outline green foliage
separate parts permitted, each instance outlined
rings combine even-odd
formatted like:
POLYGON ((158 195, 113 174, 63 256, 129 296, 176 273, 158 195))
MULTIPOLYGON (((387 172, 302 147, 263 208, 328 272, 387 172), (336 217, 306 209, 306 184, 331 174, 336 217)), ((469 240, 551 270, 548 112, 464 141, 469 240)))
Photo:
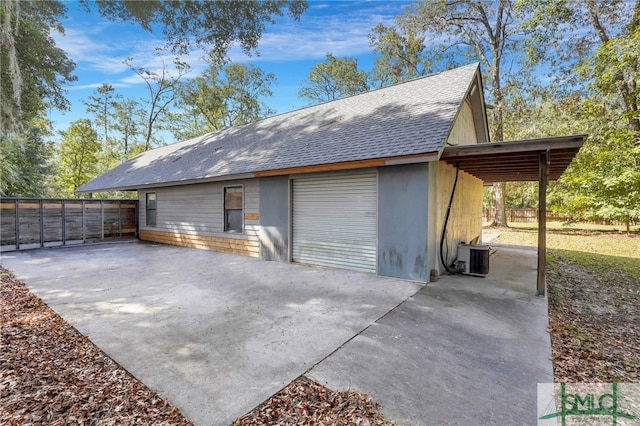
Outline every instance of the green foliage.
MULTIPOLYGON (((490 100, 497 108, 501 107, 503 84, 507 81, 511 71, 515 74, 524 71, 518 68, 509 70, 503 67, 508 54, 514 68, 519 66, 518 49, 518 29, 513 16, 513 0, 489 1, 456 0, 423 0, 408 8, 405 14, 398 16, 394 26, 377 25, 369 36, 371 47, 381 55, 376 59, 376 75, 379 80, 387 79, 393 82, 428 74, 435 69, 449 68, 479 60, 486 75, 484 80, 490 90, 490 100)), ((494 126, 498 128, 502 125, 498 117, 494 126)))
MULTIPOLYGON (((635 27, 627 34, 621 34, 602 43, 580 69, 586 78, 594 76, 590 87, 597 93, 610 94, 618 93, 617 99, 622 118, 626 120, 630 131, 635 134, 636 141, 640 142, 640 25, 635 23, 635 27)), ((638 13, 640 13, 640 3, 638 3, 638 13)))
POLYGON ((97 88, 94 94, 83 101, 87 108, 87 112, 94 117, 93 123, 97 129, 102 148, 99 156, 98 167, 98 172, 103 173, 144 151, 145 126, 143 124, 147 119, 146 113, 140 102, 132 99, 124 99, 110 84, 104 84, 97 88))
POLYGON ((375 65, 372 75, 372 79, 380 87, 425 75, 432 72, 435 63, 441 59, 434 50, 426 50, 424 32, 420 35, 411 25, 389 26, 380 23, 374 28, 369 36, 370 44, 374 51, 378 54, 375 59, 375 65))
POLYGON ((640 101, 639 85, 640 81, 640 3, 621 0, 595 0, 583 2, 568 1, 550 2, 543 0, 520 0, 518 6, 531 15, 522 25, 529 35, 525 43, 529 63, 548 63, 562 93, 580 92, 581 95, 605 97, 612 102, 611 107, 620 109, 621 117, 627 120, 629 130, 636 133, 635 138, 640 138, 640 119, 638 112, 640 101))
MULTIPOLYGON (((100 0, 96 2, 101 15, 109 19, 136 22, 148 31, 161 28, 165 36, 168 45, 173 52, 180 54, 187 53, 192 44, 203 49, 216 58, 224 57, 229 48, 237 41, 246 53, 255 50, 267 24, 275 24, 274 16, 283 16, 286 10, 290 17, 298 19, 308 6, 305 0, 220 1, 197 1, 179 2, 167 0, 149 1, 124 1, 100 0)), ((88 6, 89 2, 85 0, 84 4, 88 6)))
POLYGON ((159 145, 159 141, 155 139, 155 133, 164 116, 168 113, 169 108, 179 96, 178 91, 180 84, 180 79, 190 71, 190 66, 176 57, 173 62, 175 72, 172 73, 168 68, 163 58, 161 49, 156 49, 156 53, 163 64, 162 70, 158 72, 142 67, 137 67, 133 65, 133 58, 128 58, 124 61, 135 73, 139 75, 146 84, 149 96, 145 101, 144 112, 144 143, 142 151, 148 150, 155 146, 159 145))
POLYGON ((266 73, 261 69, 253 65, 231 64, 221 67, 211 64, 209 68, 203 72, 201 76, 194 78, 181 84, 178 89, 179 98, 178 105, 181 111, 170 115, 166 125, 178 139, 185 139, 198 136, 227 127, 240 125, 266 117, 274 113, 262 99, 273 95, 270 86, 275 82, 276 76, 272 73, 266 73))
MULTIPOLYGON (((0 163, 1 191, 13 195, 43 195, 50 157, 41 130, 36 131, 30 123, 43 116, 48 108, 68 108, 63 86, 76 78, 72 75, 75 65, 64 51, 55 46, 51 31, 65 32, 59 20, 67 11, 67 3, 55 0, 39 1, 4 0, 0 5, 0 122, 2 157, 0 163)), ((164 66, 161 73, 138 67, 130 59, 127 64, 144 80, 150 96, 141 104, 134 100, 123 100, 110 85, 104 83, 86 103, 88 112, 94 116, 96 126, 99 130, 103 150, 84 120, 76 122, 64 133, 57 159, 60 175, 56 184, 68 195, 97 171, 103 172, 142 151, 161 144, 157 134, 160 123, 177 97, 178 80, 188 71, 188 65, 176 60, 177 75, 171 75, 164 66), (96 170, 96 157, 100 166, 96 170)), ((113 20, 136 22, 149 31, 162 29, 168 46, 176 54, 185 54, 194 46, 203 48, 216 63, 221 63, 230 47, 236 42, 248 53, 256 51, 258 41, 266 28, 275 22, 274 18, 286 14, 297 20, 308 6, 304 0, 279 0, 218 2, 204 1, 177 2, 166 0, 144 2, 134 1, 99 1, 94 3, 80 0, 84 8, 96 7, 101 15, 113 20)), ((272 112, 264 105, 251 105, 247 102, 241 105, 243 109, 232 112, 238 117, 233 124, 272 112)), ((231 75, 230 79, 241 87, 249 76, 231 75)))
POLYGON ((548 92, 550 100, 533 121, 544 127, 556 127, 566 133, 589 133, 590 137, 573 163, 550 192, 549 200, 554 209, 570 214, 577 219, 605 219, 629 222, 639 220, 640 212, 640 91, 638 87, 640 83, 640 2, 631 3, 619 0, 605 1, 572 2, 568 1, 550 2, 543 0, 521 0, 518 6, 531 12, 531 18, 523 24, 530 36, 527 41, 529 59, 531 63, 548 62, 556 76, 555 93, 548 92))
POLYGON ((108 146, 103 147, 103 151, 108 151, 111 158, 115 159, 118 164, 122 163, 144 151, 145 146, 143 136, 145 111, 141 104, 135 100, 131 99, 127 99, 114 103, 113 122, 112 128, 115 134, 114 139, 108 146))
POLYGON ((575 219, 594 219, 598 218, 630 222, 640 220, 640 169, 636 165, 637 149, 628 132, 624 129, 612 129, 601 133, 596 130, 583 147, 571 166, 550 192, 549 201, 557 210, 571 214, 575 219))
POLYGON ((98 141, 98 137, 97 133, 93 128, 89 119, 80 119, 71 123, 67 131, 61 131, 62 140, 58 147, 58 156, 60 167, 58 171, 57 178, 60 189, 60 196, 73 196, 76 189, 96 176, 97 171, 98 157, 101 147, 98 141))
POLYGON ((506 185, 506 195, 505 203, 508 208, 535 208, 538 204, 538 187, 537 183, 529 182, 508 182, 506 185))
POLYGON ((57 47, 51 35, 51 31, 65 32, 58 19, 67 11, 65 5, 58 1, 31 1, 5 0, 0 8, 0 20, 2 24, 0 50, 0 131, 18 132, 22 126, 26 126, 42 114, 47 106, 65 110, 69 105, 64 96, 63 85, 77 78, 72 75, 75 65, 68 57, 66 53, 57 47))
MULTIPOLYGON (((514 75, 527 73, 525 69, 519 67, 517 25, 514 18, 514 0, 487 1, 461 0, 423 0, 407 9, 406 13, 396 18, 395 27, 377 26, 370 36, 370 45, 381 55, 376 60, 375 78, 383 84, 426 74, 436 67, 447 68, 473 61, 479 61, 484 74, 484 81, 489 88, 488 102, 493 103, 490 118, 490 133, 492 141, 504 141, 504 122, 505 100, 504 85, 514 75), (511 68, 505 67, 508 56, 512 64, 511 68), (428 41, 431 45, 428 50, 425 45, 428 41)), ((493 186, 495 211, 493 225, 506 226, 504 184, 497 183, 493 186)))
POLYGON ((299 97, 308 99, 311 103, 318 103, 325 102, 348 96, 355 95, 369 90, 368 76, 366 72, 358 69, 357 59, 348 57, 342 58, 338 58, 327 52, 326 61, 313 65, 309 74, 308 80, 304 82, 298 93, 299 97))
POLYGON ((102 141, 105 146, 108 143, 110 130, 112 126, 112 118, 117 98, 121 100, 122 96, 115 93, 115 90, 112 85, 104 83, 96 89, 94 94, 82 101, 86 108, 87 113, 91 114, 95 117, 94 122, 95 126, 100 129, 102 141))
POLYGON ((19 134, 12 134, 5 132, 0 132, 0 195, 15 197, 42 197, 50 195, 47 188, 47 183, 52 172, 50 160, 53 149, 52 144, 45 141, 46 129, 44 123, 33 122, 23 127, 19 134))

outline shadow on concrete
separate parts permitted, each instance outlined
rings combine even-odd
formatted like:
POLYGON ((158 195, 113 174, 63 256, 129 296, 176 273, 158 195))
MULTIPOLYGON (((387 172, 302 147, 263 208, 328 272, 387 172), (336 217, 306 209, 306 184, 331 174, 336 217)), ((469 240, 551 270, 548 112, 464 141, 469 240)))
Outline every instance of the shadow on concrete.
POLYGON ((502 246, 491 256, 491 270, 488 277, 446 276, 422 289, 311 370, 307 376, 335 390, 354 389, 367 394, 382 404, 385 415, 401 424, 429 425, 436 424, 536 424, 537 382, 553 382, 550 341, 547 331, 548 322, 547 299, 535 296, 536 270, 536 250, 502 246))

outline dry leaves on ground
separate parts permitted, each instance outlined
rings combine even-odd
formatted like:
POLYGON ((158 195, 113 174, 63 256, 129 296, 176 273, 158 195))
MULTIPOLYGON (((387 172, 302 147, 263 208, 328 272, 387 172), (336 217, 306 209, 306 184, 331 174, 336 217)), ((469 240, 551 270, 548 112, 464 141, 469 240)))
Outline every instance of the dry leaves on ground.
POLYGON ((0 375, 0 418, 4 424, 15 425, 43 424, 52 425, 113 425, 118 424, 191 425, 178 410, 134 378, 28 290, 25 285, 4 269, 0 268, 0 375))
POLYGON ((620 260, 614 257, 555 250, 552 254, 553 261, 548 269, 549 303, 549 316, 555 381, 560 382, 578 383, 585 382, 640 382, 640 286, 636 274, 620 268, 620 260))
POLYGON ((337 392, 332 391, 317 383, 304 377, 300 377, 254 410, 233 422, 234 426, 276 425, 283 426, 303 425, 314 426, 334 425, 365 426, 393 425, 394 423, 387 421, 380 412, 380 405, 371 401, 366 395, 352 391, 337 392))
MULTIPOLYGON (((28 290, 26 286, 7 271, 0 267, 0 391, 0 417, 2 424, 17 425, 45 424, 50 425, 130 425, 192 425, 179 411, 127 372, 28 290)), ((262 405, 234 422, 234 425, 358 425, 365 426, 392 425, 379 412, 379 406, 364 395, 352 391, 334 392, 306 378, 299 378, 262 405)))

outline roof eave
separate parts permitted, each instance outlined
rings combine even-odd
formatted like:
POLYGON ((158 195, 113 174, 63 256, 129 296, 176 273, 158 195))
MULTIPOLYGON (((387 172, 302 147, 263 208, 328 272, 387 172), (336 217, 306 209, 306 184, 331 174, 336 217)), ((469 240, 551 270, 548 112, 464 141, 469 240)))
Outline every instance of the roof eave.
POLYGON ((407 164, 412 164, 429 162, 438 160, 439 152, 426 152, 407 155, 358 160, 345 162, 309 165, 298 167, 257 171, 249 173, 201 178, 188 180, 164 182, 160 183, 147 183, 134 185, 83 189, 79 188, 75 193, 89 193, 113 191, 133 191, 154 188, 178 186, 201 183, 219 182, 264 177, 291 175, 337 171, 353 170, 365 168, 380 167, 407 164))

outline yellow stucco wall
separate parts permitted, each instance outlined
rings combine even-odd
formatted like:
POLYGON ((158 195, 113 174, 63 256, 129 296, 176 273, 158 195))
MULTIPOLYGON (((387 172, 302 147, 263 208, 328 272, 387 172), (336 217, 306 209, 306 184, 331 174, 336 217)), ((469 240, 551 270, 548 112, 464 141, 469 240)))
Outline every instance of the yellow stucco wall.
MULTIPOLYGON (((475 238, 481 236, 482 230, 482 204, 483 182, 475 177, 464 172, 460 171, 447 229, 445 243, 445 255, 449 265, 457 256, 457 246, 460 242, 469 243, 475 238)), ((456 168, 444 162, 435 162, 430 164, 430 178, 429 205, 437 207, 429 209, 429 221, 428 230, 430 237, 428 250, 430 254, 429 265, 430 269, 438 269, 442 274, 445 270, 440 261, 439 245, 444 221, 456 173, 456 168)))
POLYGON ((450 134, 447 140, 448 145, 464 145, 477 143, 477 138, 473 118, 472 110, 467 99, 462 105, 461 109, 450 134))

